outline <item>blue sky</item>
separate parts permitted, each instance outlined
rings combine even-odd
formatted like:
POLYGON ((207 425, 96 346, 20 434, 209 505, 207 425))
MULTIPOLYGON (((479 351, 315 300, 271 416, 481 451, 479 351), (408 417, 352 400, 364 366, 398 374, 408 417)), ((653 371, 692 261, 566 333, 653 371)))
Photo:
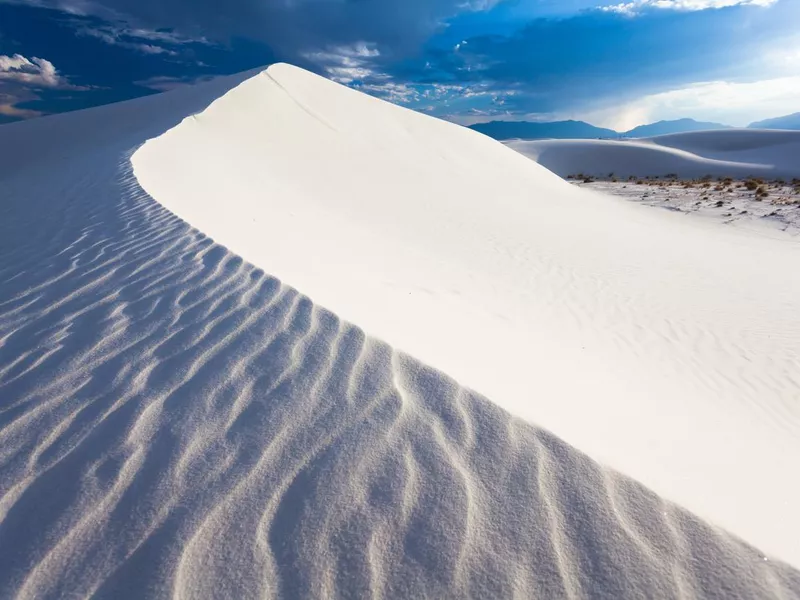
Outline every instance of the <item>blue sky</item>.
POLYGON ((0 122, 113 102, 279 61, 294 63, 361 90, 431 114, 464 123, 498 119, 544 120, 578 118, 620 130, 664 118, 692 117, 738 125, 800 110, 800 0, 341 0, 0 0, 0 122))

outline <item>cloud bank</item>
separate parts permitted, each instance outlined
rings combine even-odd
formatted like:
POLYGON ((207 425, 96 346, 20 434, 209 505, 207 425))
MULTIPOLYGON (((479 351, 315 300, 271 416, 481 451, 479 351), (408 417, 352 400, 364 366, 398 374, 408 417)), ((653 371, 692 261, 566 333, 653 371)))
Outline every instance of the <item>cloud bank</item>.
POLYGON ((549 1, 505 0, 233 0, 223 3, 211 0, 0 0, 0 5, 35 6, 69 16, 75 37, 100 43, 117 52, 115 61, 123 59, 122 51, 136 57, 121 65, 132 71, 130 81, 145 90, 256 67, 255 57, 269 54, 271 60, 281 60, 314 70, 349 86, 424 112, 462 122, 482 119, 592 114, 705 82, 743 83, 789 76, 797 63, 790 58, 800 50, 793 24, 800 20, 800 4, 795 0, 635 0, 597 5, 597 0, 549 1), (219 60, 224 53, 243 55, 242 60, 219 60), (246 51, 234 46, 235 40, 251 40, 246 51), (269 52, 252 51, 259 46, 269 52))

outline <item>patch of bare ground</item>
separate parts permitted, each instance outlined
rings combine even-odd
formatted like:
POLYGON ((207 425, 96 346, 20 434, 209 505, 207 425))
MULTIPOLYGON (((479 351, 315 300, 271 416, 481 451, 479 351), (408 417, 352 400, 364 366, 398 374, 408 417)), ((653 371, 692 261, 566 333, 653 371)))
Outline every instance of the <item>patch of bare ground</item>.
POLYGON ((567 180, 581 187, 586 187, 652 206, 656 206, 684 213, 690 213, 719 218, 727 223, 747 224, 753 222, 767 225, 794 235, 800 234, 800 179, 787 180, 779 179, 770 180, 757 177, 738 179, 727 177, 715 178, 708 176, 697 179, 683 179, 673 175, 618 178, 612 172, 602 179, 579 173, 567 176, 567 180))

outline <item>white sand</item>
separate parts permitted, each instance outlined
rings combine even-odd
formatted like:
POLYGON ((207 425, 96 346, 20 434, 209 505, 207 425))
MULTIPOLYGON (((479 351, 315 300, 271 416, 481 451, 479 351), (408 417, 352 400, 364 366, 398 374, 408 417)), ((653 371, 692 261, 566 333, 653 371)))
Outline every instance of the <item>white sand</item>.
POLYGON ((519 140, 507 142, 508 146, 536 161, 561 176, 582 173, 595 176, 606 176, 612 173, 619 177, 676 174, 682 178, 695 178, 707 175, 740 178, 753 176, 771 179, 800 177, 800 131, 731 129, 665 135, 647 139, 618 141, 612 140, 519 140))
POLYGON ((800 458, 800 297, 800 247, 686 220, 579 190, 487 137, 377 100, 282 64, 242 84, 207 110, 145 146, 132 158, 136 175, 143 188, 165 206, 240 255, 297 288, 339 315, 482 393, 516 415, 550 429, 570 443, 772 553, 800 566, 800 481, 787 475, 800 458))
POLYGON ((381 103, 283 65, 240 85, 202 113, 161 134, 238 84, 246 75, 128 103, 0 127, 0 597, 200 598, 303 597, 791 597, 800 594, 800 574, 774 558, 796 563, 796 489, 792 484, 796 434, 795 327, 797 280, 791 271, 774 276, 797 255, 796 246, 704 228, 680 227, 668 217, 576 189, 485 137, 381 103), (561 429, 589 451, 640 470, 674 498, 688 501, 772 556, 766 556, 474 394, 452 380, 365 334, 341 316, 454 372, 461 384, 494 389, 503 405, 531 420, 561 429), (196 231, 146 195, 142 182, 168 207, 205 232, 196 231), (269 275, 212 241, 207 233, 265 269, 269 275), (708 259, 689 260, 702 234, 708 259), (272 276, 311 294, 312 301, 272 276))

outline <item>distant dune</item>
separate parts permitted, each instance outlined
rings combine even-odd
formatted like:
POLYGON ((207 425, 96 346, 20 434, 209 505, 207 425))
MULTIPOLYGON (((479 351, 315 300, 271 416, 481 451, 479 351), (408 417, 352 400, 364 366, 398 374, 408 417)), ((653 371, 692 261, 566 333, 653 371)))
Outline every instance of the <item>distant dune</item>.
POLYGON ((673 174, 686 178, 702 177, 706 175, 740 177, 789 178, 800 177, 800 132, 739 129, 716 130, 667 135, 633 141, 591 140, 565 140, 511 141, 506 145, 562 176, 579 173, 595 176, 607 176, 612 173, 619 177, 637 176, 637 177, 673 174))
MULTIPOLYGON (((575 188, 521 155, 475 132, 387 104, 285 64, 129 102, 0 127, 0 598, 425 598, 788 598, 800 595, 799 488, 794 472, 800 449, 797 362, 800 351, 798 246, 699 224, 575 188)), ((712 139, 660 142, 713 147, 712 139)))

